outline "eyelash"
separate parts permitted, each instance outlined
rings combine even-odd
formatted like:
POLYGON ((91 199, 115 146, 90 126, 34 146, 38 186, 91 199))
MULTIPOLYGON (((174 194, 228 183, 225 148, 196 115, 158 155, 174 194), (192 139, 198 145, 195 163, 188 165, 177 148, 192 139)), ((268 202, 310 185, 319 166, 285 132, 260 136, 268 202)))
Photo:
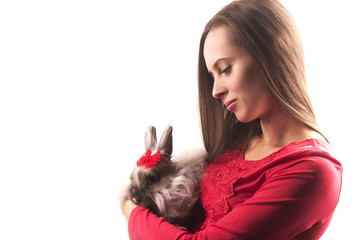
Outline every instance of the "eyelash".
POLYGON ((220 71, 220 74, 226 73, 230 71, 231 67, 231 65, 229 65, 229 66, 220 71))
MULTIPOLYGON (((219 74, 222 74, 230 72, 232 66, 230 65, 228 66, 222 70, 220 70, 219 74)), ((214 80, 214 78, 213 74, 209 72, 209 75, 210 79, 214 80)))

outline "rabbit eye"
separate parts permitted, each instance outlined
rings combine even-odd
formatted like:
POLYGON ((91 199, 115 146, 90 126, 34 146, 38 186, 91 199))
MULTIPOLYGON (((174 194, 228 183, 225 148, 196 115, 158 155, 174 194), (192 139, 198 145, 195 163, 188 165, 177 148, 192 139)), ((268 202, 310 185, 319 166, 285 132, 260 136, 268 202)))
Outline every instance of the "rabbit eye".
POLYGON ((158 181, 158 175, 156 174, 152 174, 147 177, 148 184, 152 184, 158 181))

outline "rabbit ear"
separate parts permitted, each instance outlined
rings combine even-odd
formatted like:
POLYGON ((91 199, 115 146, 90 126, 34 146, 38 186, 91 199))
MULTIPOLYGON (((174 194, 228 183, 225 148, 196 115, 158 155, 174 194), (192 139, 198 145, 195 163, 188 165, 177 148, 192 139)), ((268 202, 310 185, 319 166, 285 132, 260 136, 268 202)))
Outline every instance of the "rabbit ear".
POLYGON ((155 149, 157 143, 156 132, 156 128, 152 126, 149 126, 145 134, 144 141, 145 139, 145 150, 148 151, 150 150, 151 151, 155 149))
POLYGON ((172 131, 173 129, 171 125, 169 125, 163 134, 157 147, 157 150, 160 151, 161 154, 164 155, 169 159, 170 159, 172 152, 173 148, 172 135, 172 131))

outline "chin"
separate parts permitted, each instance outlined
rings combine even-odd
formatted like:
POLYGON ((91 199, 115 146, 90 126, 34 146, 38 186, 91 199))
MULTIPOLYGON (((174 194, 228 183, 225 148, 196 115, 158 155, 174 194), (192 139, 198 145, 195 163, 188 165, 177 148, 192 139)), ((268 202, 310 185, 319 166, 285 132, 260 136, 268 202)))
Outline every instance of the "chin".
POLYGON ((234 113, 239 122, 244 123, 248 123, 253 121, 257 118, 253 118, 247 115, 236 113, 234 113))

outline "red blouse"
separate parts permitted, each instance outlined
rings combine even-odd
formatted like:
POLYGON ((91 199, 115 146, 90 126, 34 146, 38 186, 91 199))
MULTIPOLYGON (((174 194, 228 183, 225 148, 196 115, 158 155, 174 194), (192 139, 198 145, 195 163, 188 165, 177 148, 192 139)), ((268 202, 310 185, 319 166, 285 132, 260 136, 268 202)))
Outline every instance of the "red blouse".
POLYGON ((129 221, 129 235, 131 239, 167 239, 217 239, 221 240, 234 239, 302 239, 306 240, 319 239, 329 224, 339 199, 341 185, 342 165, 330 155, 330 145, 325 141, 314 139, 310 139, 290 144, 262 159, 257 161, 247 161, 243 159, 243 146, 241 145, 235 149, 228 151, 206 166, 200 188, 200 201, 205 211, 205 219, 193 233, 182 230, 166 222, 152 213, 146 208, 139 206, 132 211, 129 221))

